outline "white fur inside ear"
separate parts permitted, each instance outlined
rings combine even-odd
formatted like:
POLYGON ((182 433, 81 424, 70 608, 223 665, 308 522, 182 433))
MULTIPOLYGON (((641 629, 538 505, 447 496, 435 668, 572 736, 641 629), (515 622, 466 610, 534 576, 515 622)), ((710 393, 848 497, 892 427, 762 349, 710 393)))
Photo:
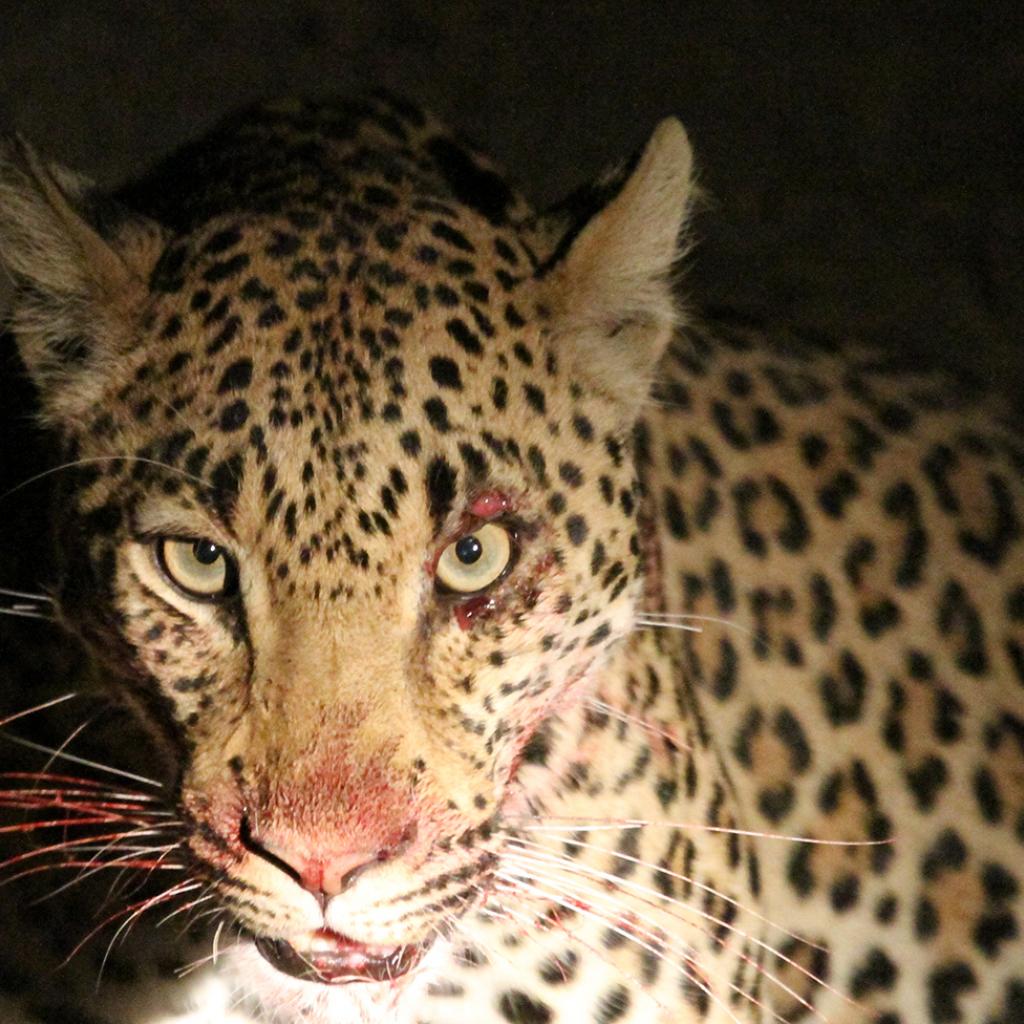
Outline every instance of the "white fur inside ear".
POLYGON ((658 125, 635 167, 616 195, 583 227, 565 255, 546 280, 544 297, 555 318, 555 329, 564 346, 574 349, 582 373, 636 410, 646 394, 653 370, 681 317, 673 289, 672 270, 685 249, 686 218, 694 195, 692 150, 680 121, 670 117, 658 125))

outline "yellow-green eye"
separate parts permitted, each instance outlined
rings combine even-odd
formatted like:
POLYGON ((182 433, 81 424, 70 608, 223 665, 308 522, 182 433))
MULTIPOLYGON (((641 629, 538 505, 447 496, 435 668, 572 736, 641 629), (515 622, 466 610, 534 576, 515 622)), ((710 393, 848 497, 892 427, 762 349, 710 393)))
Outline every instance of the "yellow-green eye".
POLYGON ((156 556, 161 568, 172 583, 187 596, 204 600, 211 600, 224 596, 232 590, 234 581, 234 567, 224 548, 207 539, 192 540, 184 539, 162 538, 156 542, 156 556))
POLYGON ((461 594, 469 594, 481 591, 499 579, 510 565, 513 554, 512 540, 508 530, 495 523, 485 523, 473 532, 465 535, 446 547, 439 558, 436 568, 436 580, 444 589, 461 594))

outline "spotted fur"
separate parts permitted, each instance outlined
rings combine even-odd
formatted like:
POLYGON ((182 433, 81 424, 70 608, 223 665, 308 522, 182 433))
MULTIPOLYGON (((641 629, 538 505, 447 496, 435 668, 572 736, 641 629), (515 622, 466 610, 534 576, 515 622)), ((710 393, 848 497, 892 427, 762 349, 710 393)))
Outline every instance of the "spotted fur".
POLYGON ((681 318, 672 287, 692 194, 689 145, 677 121, 665 121, 638 156, 542 216, 435 120, 396 98, 374 96, 354 104, 270 104, 239 114, 111 198, 41 160, 19 139, 0 149, 0 252, 19 289, 11 323, 48 427, 64 448, 56 517, 59 619, 90 650, 94 669, 148 728, 167 803, 181 821, 170 862, 242 931, 235 947, 182 982, 137 977, 47 1004, 28 977, 5 1020, 68 1020, 73 1002, 89 1021, 196 1020, 195 1000, 237 1019, 492 1022, 797 1021, 1008 1024, 1024 1019, 1019 866, 1024 838, 1024 448, 993 402, 939 376, 720 313, 681 318), (286 978, 253 953, 250 937, 303 949, 324 928, 369 948, 423 946, 423 962, 399 980, 328 986, 286 978), (489 591, 464 599, 440 590, 433 576, 441 550, 485 521, 514 537, 515 561, 489 591), (217 601, 193 601, 174 588, 152 555, 157 537, 210 538, 237 562, 238 590, 217 601))

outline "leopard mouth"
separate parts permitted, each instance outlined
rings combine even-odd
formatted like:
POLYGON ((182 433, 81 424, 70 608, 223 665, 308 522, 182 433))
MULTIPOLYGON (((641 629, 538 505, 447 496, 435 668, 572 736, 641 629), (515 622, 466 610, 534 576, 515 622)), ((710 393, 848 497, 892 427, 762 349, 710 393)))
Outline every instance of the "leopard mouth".
POLYGON ((340 985, 356 982, 394 981, 402 977, 420 962, 431 944, 432 937, 421 943, 397 946, 369 946, 327 929, 315 932, 308 945, 297 947, 283 940, 256 937, 255 948, 267 962, 281 973, 300 980, 329 985, 340 985))

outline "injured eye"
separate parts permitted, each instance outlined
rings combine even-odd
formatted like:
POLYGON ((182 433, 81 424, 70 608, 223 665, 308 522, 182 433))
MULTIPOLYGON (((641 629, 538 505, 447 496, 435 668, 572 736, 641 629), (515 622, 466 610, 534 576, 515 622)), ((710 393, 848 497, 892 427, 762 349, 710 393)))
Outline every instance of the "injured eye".
POLYGON ((436 581, 446 591, 459 594, 473 594, 485 589, 501 578, 512 564, 514 553, 512 536, 507 529, 495 523, 485 523, 472 532, 464 535, 445 548, 436 565, 436 581))
POLYGON ((187 597, 196 600, 213 601, 229 595, 234 592, 237 582, 237 571, 234 563, 224 548, 207 539, 160 538, 155 542, 154 549, 158 565, 169 581, 187 597))

